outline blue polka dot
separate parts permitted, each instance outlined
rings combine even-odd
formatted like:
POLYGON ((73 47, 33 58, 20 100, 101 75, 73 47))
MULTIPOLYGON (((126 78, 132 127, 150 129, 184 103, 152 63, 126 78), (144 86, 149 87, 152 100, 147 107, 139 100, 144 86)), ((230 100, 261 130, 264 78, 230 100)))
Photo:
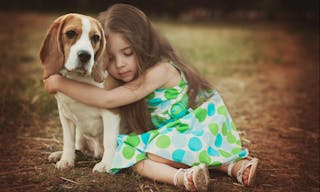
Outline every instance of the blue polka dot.
POLYGON ((184 158, 185 152, 184 150, 178 149, 179 150, 175 150, 172 155, 172 159, 177 162, 182 162, 183 158, 184 158))
POLYGON ((148 133, 144 133, 146 134, 142 134, 141 137, 142 140, 144 144, 147 144, 149 140, 150 136, 150 134, 148 133))
POLYGON ((222 139, 223 139, 220 133, 218 133, 216 137, 215 144, 216 147, 221 147, 222 143, 222 139))
POLYGON ((196 130, 192 131, 192 134, 196 136, 202 136, 204 132, 204 130, 202 129, 198 129, 200 130, 196 130))
POLYGON ((173 105, 172 106, 170 110, 170 116, 176 118, 180 118, 185 115, 187 111, 186 106, 181 103, 177 103, 173 105))
POLYGON ((151 99, 147 101, 149 105, 154 106, 160 105, 159 104, 163 101, 159 98, 154 98, 152 99, 151 99))
POLYGON ((192 113, 189 113, 182 118, 186 119, 191 119, 192 117, 192 113))
POLYGON ((196 137, 191 137, 193 138, 190 138, 188 145, 189 149, 193 151, 197 151, 201 150, 202 146, 201 140, 200 139, 196 137))
POLYGON ((119 134, 117 138, 119 140, 124 140, 124 138, 128 135, 123 134, 119 134))
POLYGON ((122 140, 120 143, 118 140, 117 145, 118 145, 116 149, 119 153, 120 152, 122 151, 123 144, 122 140))
POLYGON ((173 128, 166 128, 168 129, 164 129, 166 130, 161 133, 166 134, 167 134, 172 131, 173 131, 173 128))
POLYGON ((208 107, 208 116, 210 116, 214 115, 215 111, 215 105, 213 103, 209 103, 207 109, 208 107))
POLYGON ((226 119, 226 125, 229 131, 230 129, 231 131, 231 125, 230 118, 228 116, 226 119))
POLYGON ((211 147, 209 147, 208 150, 208 154, 211 156, 220 156, 219 152, 214 149, 211 147))
POLYGON ((248 153, 247 150, 245 150, 241 151, 238 155, 239 157, 243 157, 247 156, 248 153))

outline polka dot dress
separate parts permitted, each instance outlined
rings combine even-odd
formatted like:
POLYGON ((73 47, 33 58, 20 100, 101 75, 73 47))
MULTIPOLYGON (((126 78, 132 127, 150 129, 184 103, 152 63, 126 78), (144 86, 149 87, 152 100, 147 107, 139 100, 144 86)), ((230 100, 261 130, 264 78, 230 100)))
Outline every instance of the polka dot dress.
POLYGON ((113 174, 124 168, 130 167, 147 157, 147 153, 152 153, 167 159, 192 166, 204 163, 210 168, 216 167, 228 162, 243 158, 248 155, 248 150, 242 148, 239 135, 235 126, 220 95, 215 90, 203 92, 198 95, 197 101, 201 103, 196 109, 188 108, 188 98, 187 91, 188 87, 187 82, 182 73, 182 79, 179 85, 171 88, 161 89, 157 89, 147 97, 147 101, 153 124, 156 129, 142 134, 119 135, 117 140, 118 144, 112 167, 108 172, 113 174))

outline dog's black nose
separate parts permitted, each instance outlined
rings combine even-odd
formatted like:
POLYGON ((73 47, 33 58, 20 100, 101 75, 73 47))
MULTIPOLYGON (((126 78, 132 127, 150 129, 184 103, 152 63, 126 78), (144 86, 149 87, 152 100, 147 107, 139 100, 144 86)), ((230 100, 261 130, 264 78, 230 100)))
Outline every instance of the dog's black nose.
POLYGON ((85 63, 91 58, 91 54, 86 51, 80 51, 78 52, 78 56, 79 60, 83 63, 85 63))

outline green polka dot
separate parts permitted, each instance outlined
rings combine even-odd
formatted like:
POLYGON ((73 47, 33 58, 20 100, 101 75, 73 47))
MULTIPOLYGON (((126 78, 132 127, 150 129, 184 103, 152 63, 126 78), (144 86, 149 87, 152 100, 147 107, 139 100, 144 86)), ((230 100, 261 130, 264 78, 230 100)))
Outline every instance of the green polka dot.
POLYGON ((136 162, 140 161, 146 158, 146 155, 144 154, 138 154, 136 157, 136 162))
POLYGON ((165 97, 165 98, 169 99, 173 99, 177 98, 177 97, 179 93, 175 88, 170 88, 166 90, 164 95, 165 97))
POLYGON ((222 163, 218 161, 215 161, 209 164, 211 165, 208 166, 213 167, 217 167, 222 165, 222 163))
POLYGON ((191 165, 193 166, 197 166, 200 165, 200 162, 195 162, 191 165))
POLYGON ((241 148, 233 148, 231 153, 235 155, 236 154, 240 153, 242 150, 241 148))
POLYGON ((129 146, 125 146, 122 151, 123 156, 127 159, 130 159, 134 156, 134 152, 135 154, 134 148, 133 148, 129 146))
POLYGON ((186 110, 187 112, 186 106, 181 103, 176 103, 172 105, 170 109, 171 115, 175 117, 180 117, 185 114, 186 110))
POLYGON ((182 89, 187 85, 186 82, 182 81, 181 81, 179 85, 182 89))
POLYGON ((209 124, 209 129, 211 133, 215 136, 216 136, 219 130, 219 128, 218 124, 214 123, 210 123, 212 124, 209 124))
POLYGON ((167 124, 167 128, 170 128, 178 126, 181 122, 180 120, 177 120, 173 122, 167 124))
POLYGON ((155 92, 153 92, 147 96, 147 99, 151 99, 155 97, 155 92))
POLYGON ((189 129, 189 125, 188 124, 180 123, 176 129, 178 130, 176 131, 183 132, 189 129))
POLYGON ((156 109, 157 108, 149 107, 148 110, 149 113, 153 113, 156 109))
POLYGON ((207 114, 207 110, 203 108, 199 108, 194 111, 195 113, 196 118, 200 121, 198 122, 203 122, 206 118, 207 114))
POLYGON ((135 147, 139 145, 140 144, 140 140, 139 136, 134 135, 136 136, 128 136, 128 137, 125 142, 131 146, 135 147))
POLYGON ((235 125, 232 121, 231 123, 231 127, 233 130, 237 130, 235 125))
POLYGON ((199 159, 200 163, 204 163, 208 165, 209 163, 210 165, 211 160, 207 152, 208 151, 202 151, 199 155, 199 159))
POLYGON ((167 121, 167 118, 158 116, 154 117, 152 119, 153 124, 157 127, 161 127, 159 126, 163 124, 167 121))
POLYGON ((219 107, 218 106, 217 112, 218 110, 218 114, 225 115, 227 114, 227 111, 225 106, 224 105, 219 107))
POLYGON ((171 143, 170 140, 169 136, 165 135, 162 135, 158 137, 156 142, 156 146, 160 148, 165 148, 169 147, 170 143, 171 143))
POLYGON ((222 133, 225 137, 226 135, 227 137, 228 131, 225 121, 222 125, 222 133))
POLYGON ((223 157, 228 158, 232 156, 231 154, 223 150, 219 149, 219 152, 223 157))
POLYGON ((232 144, 233 143, 237 142, 236 141, 236 139, 234 135, 233 136, 231 131, 230 131, 227 136, 227 141, 232 144))
POLYGON ((240 146, 241 146, 241 140, 240 139, 236 141, 236 144, 240 146))

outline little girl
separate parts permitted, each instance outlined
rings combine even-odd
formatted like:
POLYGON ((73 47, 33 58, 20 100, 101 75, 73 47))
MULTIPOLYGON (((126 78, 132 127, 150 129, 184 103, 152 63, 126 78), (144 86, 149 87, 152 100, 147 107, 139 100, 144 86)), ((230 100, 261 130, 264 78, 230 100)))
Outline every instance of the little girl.
POLYGON ((99 88, 67 79, 57 74, 52 75, 43 82, 47 92, 53 93, 58 91, 89 105, 108 109, 112 108, 121 107, 122 117, 126 127, 134 132, 130 134, 123 134, 118 136, 118 147, 109 173, 115 173, 124 168, 132 167, 134 171, 148 178, 178 186, 184 186, 187 190, 196 191, 206 191, 209 183, 208 168, 214 168, 236 178, 238 182, 246 186, 251 185, 255 175, 258 159, 248 156, 248 150, 242 148, 238 132, 227 110, 219 93, 211 88, 210 84, 180 59, 167 41, 157 33, 152 24, 143 12, 133 6, 124 4, 115 4, 101 14, 98 19, 103 25, 107 39, 108 55, 107 69, 110 75, 108 81, 112 77, 120 82, 120 86, 108 90, 99 88))

